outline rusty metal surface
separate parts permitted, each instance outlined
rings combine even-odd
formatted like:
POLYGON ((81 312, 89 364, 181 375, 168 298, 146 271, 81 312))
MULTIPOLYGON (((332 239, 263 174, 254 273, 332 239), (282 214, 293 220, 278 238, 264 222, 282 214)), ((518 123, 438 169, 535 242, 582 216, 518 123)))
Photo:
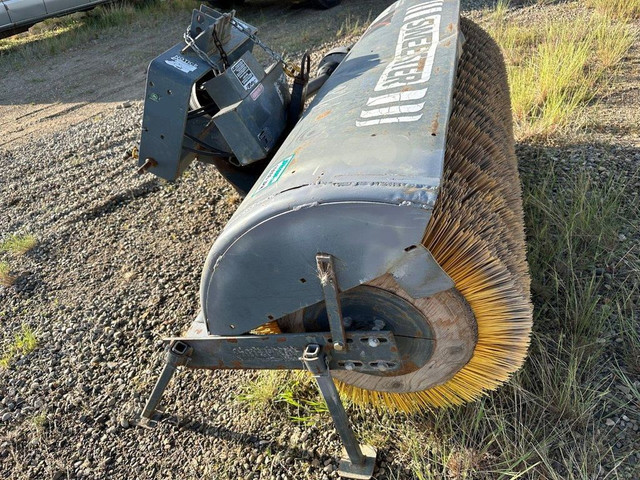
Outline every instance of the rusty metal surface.
POLYGON ((336 387, 329 371, 325 356, 318 345, 307 345, 302 359, 308 371, 312 373, 317 382, 320 391, 326 403, 334 422, 335 427, 343 443, 345 455, 340 460, 341 475, 345 478, 371 478, 374 472, 376 452, 372 447, 359 444, 351 427, 350 423, 336 387))
POLYGON ((349 351, 338 351, 334 349, 330 332, 302 334, 250 335, 231 337, 201 336, 171 338, 164 340, 171 344, 178 342, 185 343, 191 350, 189 361, 184 365, 188 368, 225 369, 285 369, 294 370, 303 368, 302 356, 307 345, 318 344, 329 359, 329 368, 333 370, 345 370, 347 362, 352 362, 354 371, 371 373, 379 371, 379 364, 385 363, 390 371, 402 369, 402 363, 394 337, 391 332, 366 331, 347 334, 346 340, 349 345, 349 351), (372 337, 377 339, 378 343, 374 348, 369 341, 372 337))
MULTIPOLYGON (((348 333, 363 331, 390 331, 394 333, 394 338, 399 351, 402 367, 389 371, 379 369, 371 374, 379 376, 390 376, 403 375, 417 370, 427 363, 431 357, 434 349, 434 333, 431 328, 429 322, 419 310, 399 296, 380 288, 363 285, 340 294, 343 320, 348 333)), ((322 302, 304 309, 303 315, 293 316, 288 327, 293 331, 304 331, 308 332, 329 330, 329 323, 325 306, 322 302)))
POLYGON ((334 270, 333 259, 330 255, 324 254, 318 254, 316 258, 318 269, 318 274, 323 289, 324 301, 327 316, 329 320, 329 329, 332 334, 333 340, 333 345, 336 350, 346 350, 348 347, 345 337, 345 328, 343 324, 342 311, 339 296, 339 289, 334 270))

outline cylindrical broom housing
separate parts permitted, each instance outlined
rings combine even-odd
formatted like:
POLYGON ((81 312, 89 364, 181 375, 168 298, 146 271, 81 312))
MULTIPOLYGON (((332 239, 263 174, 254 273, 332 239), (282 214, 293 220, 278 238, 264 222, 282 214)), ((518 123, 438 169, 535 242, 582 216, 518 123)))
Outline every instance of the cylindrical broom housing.
POLYGON ((356 402, 383 405, 407 411, 432 406, 445 406, 465 402, 501 384, 523 363, 528 346, 532 315, 525 250, 521 194, 515 155, 506 71, 499 48, 478 26, 459 17, 459 1, 406 1, 389 6, 371 25, 318 94, 214 244, 204 267, 201 286, 202 309, 210 334, 239 335, 268 324, 272 332, 327 331, 321 284, 315 267, 318 252, 333 255, 346 329, 384 329, 393 331, 404 364, 401 371, 374 374, 351 371, 333 371, 342 391, 356 402))
POLYGON ((334 255, 340 288, 346 290, 379 277, 403 262, 409 248, 420 243, 434 205, 442 177, 447 126, 461 38, 458 31, 458 1, 412 1, 396 3, 383 12, 372 24, 318 94, 215 243, 209 255, 203 274, 201 289, 203 310, 211 334, 240 334, 266 322, 322 300, 322 291, 315 270, 315 254, 322 252, 334 255))

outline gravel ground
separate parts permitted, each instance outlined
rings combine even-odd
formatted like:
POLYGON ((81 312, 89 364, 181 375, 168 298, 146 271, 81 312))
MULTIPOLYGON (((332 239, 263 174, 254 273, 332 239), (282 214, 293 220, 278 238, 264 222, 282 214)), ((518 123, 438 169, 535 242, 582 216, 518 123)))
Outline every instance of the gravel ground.
POLYGON ((333 457, 340 451, 336 435, 330 428, 302 430, 290 422, 265 426, 263 420, 248 414, 245 406, 231 401, 252 373, 218 372, 214 374, 182 372, 166 393, 169 410, 181 415, 169 419, 152 432, 130 426, 153 383, 162 357, 161 338, 182 333, 197 312, 199 279, 202 263, 213 241, 239 200, 213 169, 196 165, 178 187, 135 173, 135 161, 125 156, 137 140, 141 104, 114 110, 98 123, 85 122, 61 134, 45 136, 29 146, 2 153, 1 162, 13 166, 3 172, 0 194, 4 204, 1 231, 28 231, 38 233, 38 247, 12 263, 19 277, 13 287, 0 289, 2 323, 7 332, 17 331, 26 323, 36 328, 40 346, 25 358, 18 358, 0 380, 2 478, 153 478, 162 475, 194 478, 216 473, 222 478, 243 478, 265 462, 263 478, 297 478, 300 471, 319 464, 307 478, 326 478, 334 469, 333 457), (294 435, 305 440, 289 442, 294 435), (276 453, 265 457, 266 449, 276 453), (184 466, 178 475, 176 465, 184 466))
MULTIPOLYGON (((176 186, 134 172, 137 164, 128 154, 138 139, 142 106, 139 101, 126 101, 60 132, 32 134, 32 141, 0 149, 0 233, 34 233, 39 245, 24 256, 7 257, 18 280, 11 288, 0 287, 0 320, 4 345, 25 323, 37 330, 38 349, 12 363, 11 369, 0 372, 0 477, 50 479, 82 478, 147 479, 155 478, 320 479, 335 478, 340 445, 331 424, 300 425, 290 421, 284 413, 268 419, 249 410, 245 404, 233 401, 240 387, 255 375, 249 372, 183 372, 175 377, 164 397, 168 418, 151 431, 131 426, 135 415, 155 381, 162 356, 161 338, 182 333, 198 310, 200 273, 207 252, 240 200, 212 168, 195 164, 176 186)), ((636 91, 633 101, 613 95, 606 99, 619 123, 619 129, 604 128, 599 141, 548 148, 547 153, 566 162, 566 168, 590 168, 605 176, 623 171, 635 174, 640 164, 636 91)), ((617 409, 602 427, 616 432, 616 452, 629 453, 629 473, 640 464, 639 411, 617 409)), ((380 452, 376 478, 412 479, 410 470, 391 445, 380 452)), ((624 385, 611 384, 612 399, 632 395, 624 385)), ((523 160, 538 153, 537 147, 521 146, 519 153, 523 160)), ((624 240, 630 247, 640 239, 637 231, 628 231, 624 240)), ((629 67, 637 74, 637 49, 629 67)))

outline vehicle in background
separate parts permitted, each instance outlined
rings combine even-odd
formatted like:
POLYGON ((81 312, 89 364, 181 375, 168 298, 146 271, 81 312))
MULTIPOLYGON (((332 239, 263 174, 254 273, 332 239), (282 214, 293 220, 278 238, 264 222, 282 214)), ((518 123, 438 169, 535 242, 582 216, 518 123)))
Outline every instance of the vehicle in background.
POLYGON ((79 11, 90 9, 100 4, 107 3, 113 0, 0 0, 0 38, 4 38, 25 31, 31 26, 48 18, 70 14, 79 11))

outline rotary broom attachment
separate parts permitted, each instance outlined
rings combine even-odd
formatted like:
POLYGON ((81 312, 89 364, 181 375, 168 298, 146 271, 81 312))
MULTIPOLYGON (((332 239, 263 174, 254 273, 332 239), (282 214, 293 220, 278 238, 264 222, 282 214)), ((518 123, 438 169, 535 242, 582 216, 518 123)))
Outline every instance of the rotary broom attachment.
POLYGON ((309 55, 296 67, 259 41, 255 27, 204 6, 194 12, 185 40, 154 60, 149 68, 140 150, 140 168, 172 181, 195 159, 211 163, 246 198, 215 241, 203 269, 200 291, 202 310, 184 337, 167 339, 166 365, 141 415, 141 424, 153 425, 159 400, 176 368, 308 370, 314 376, 346 449, 338 473, 349 478, 371 478, 376 450, 357 443, 337 390, 358 404, 408 412, 469 402, 506 381, 524 363, 532 321, 520 185, 514 149, 509 95, 505 67, 498 47, 478 26, 459 17, 459 4, 453 0, 409 0, 391 5, 371 25, 354 47, 332 50, 321 61, 315 78, 311 79, 309 55), (264 70, 251 53, 254 45, 264 48, 275 63, 264 70), (306 97, 316 96, 302 115, 306 97), (290 91, 284 75, 294 76, 290 91))
MULTIPOLYGON (((505 64, 498 46, 485 31, 468 19, 461 19, 460 28, 466 40, 458 66, 452 102, 453 106, 447 137, 443 181, 439 196, 422 242, 442 268, 454 281, 459 301, 469 306, 468 310, 461 308, 454 317, 441 297, 453 295, 446 291, 421 302, 419 307, 427 319, 440 314, 478 331, 474 345, 470 339, 467 347, 472 352, 467 363, 456 371, 457 366, 447 370, 447 374, 427 389, 405 393, 393 393, 375 390, 376 381, 349 384, 352 375, 334 375, 341 379, 340 390, 355 403, 388 407, 407 412, 429 407, 445 407, 471 401, 489 390, 495 389, 523 364, 527 351, 532 323, 532 308, 529 296, 530 279, 527 265, 521 192, 514 147, 510 101, 505 64)), ((424 374, 434 378, 432 370, 424 374)), ((420 377, 420 370, 412 375, 420 377)))

